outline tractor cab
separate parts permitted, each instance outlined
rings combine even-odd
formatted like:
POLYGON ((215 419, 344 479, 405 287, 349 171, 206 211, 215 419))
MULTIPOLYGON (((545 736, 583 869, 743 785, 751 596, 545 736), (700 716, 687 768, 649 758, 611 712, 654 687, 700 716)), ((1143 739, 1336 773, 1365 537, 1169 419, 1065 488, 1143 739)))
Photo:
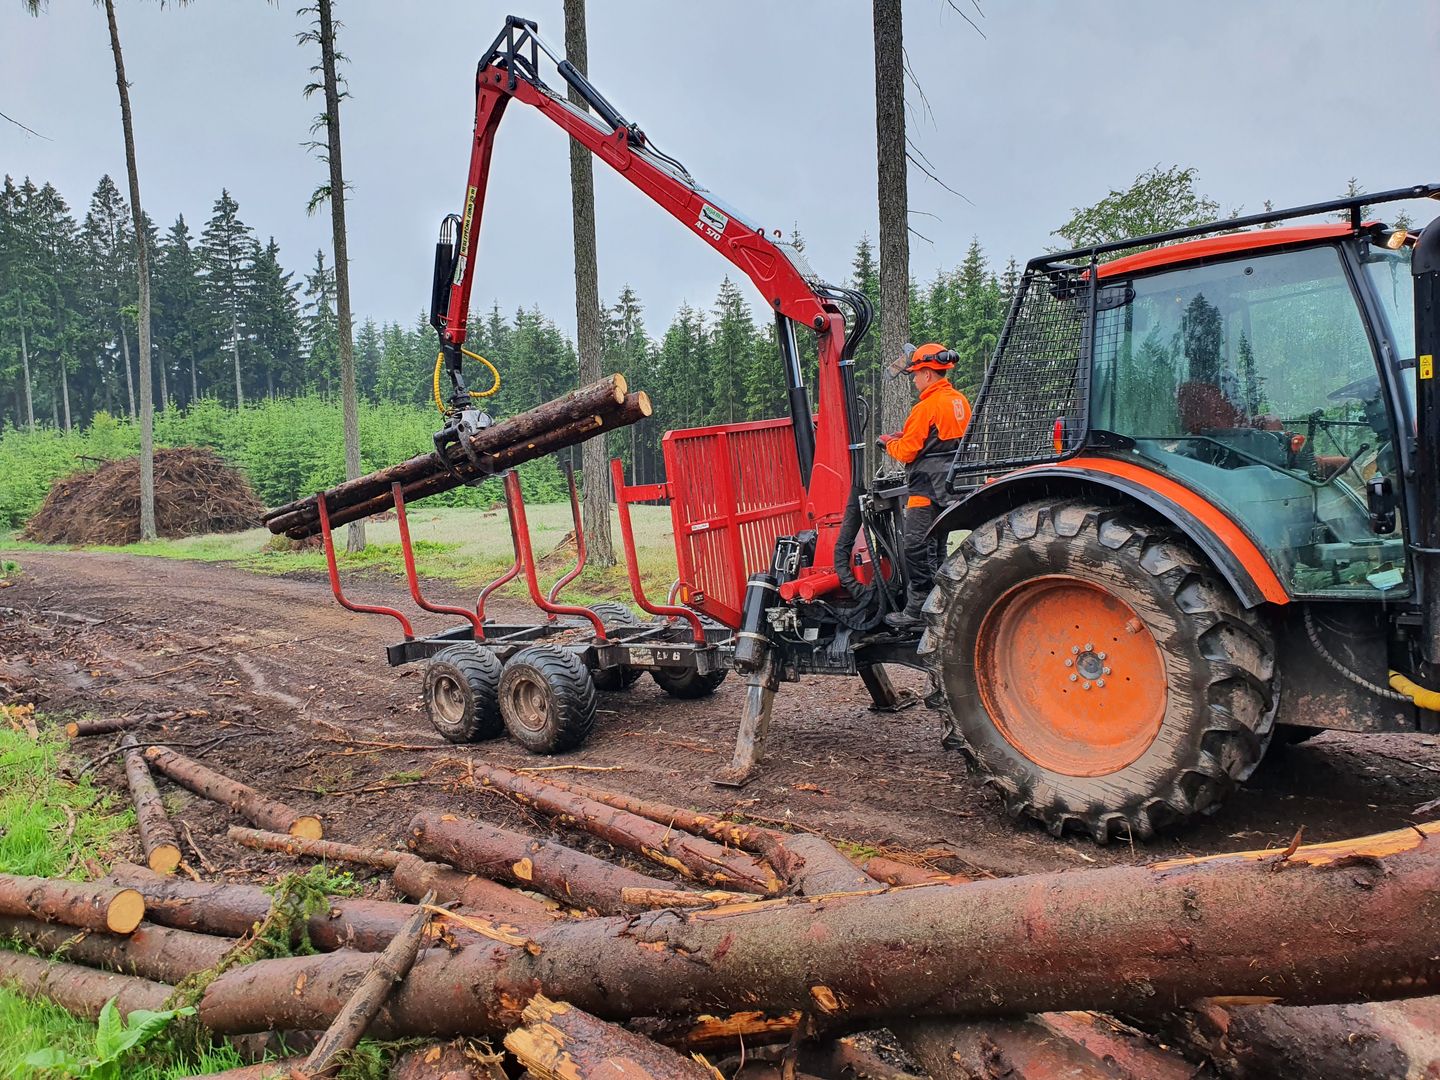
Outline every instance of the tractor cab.
POLYGON ((1250 536, 1291 596, 1400 597, 1411 589, 1401 517, 1397 515, 1405 437, 1414 432, 1414 399, 1403 371, 1415 363, 1409 249, 1403 234, 1379 231, 1355 237, 1347 225, 1261 230, 1149 251, 1100 267, 1102 290, 1113 299, 1097 312, 1089 387, 1090 441, 1175 479, 1227 515, 1250 536))

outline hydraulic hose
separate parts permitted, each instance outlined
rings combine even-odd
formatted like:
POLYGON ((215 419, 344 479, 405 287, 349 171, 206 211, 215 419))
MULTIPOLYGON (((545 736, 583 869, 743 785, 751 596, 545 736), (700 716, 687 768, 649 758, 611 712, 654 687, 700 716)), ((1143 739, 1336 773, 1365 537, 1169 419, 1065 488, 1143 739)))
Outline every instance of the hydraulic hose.
POLYGON ((1401 673, 1391 670, 1389 674, 1389 684, 1392 690, 1403 695, 1421 709, 1440 712, 1440 691, 1425 688, 1401 673))
MULTIPOLYGON (((499 391, 501 384, 501 377, 495 366, 484 357, 461 348, 462 354, 485 365, 493 375, 493 382, 491 387, 483 391, 469 390, 472 399, 488 397, 499 391)), ((443 351, 437 354, 432 382, 433 398, 439 412, 443 415, 446 410, 440 390, 443 361, 443 351)))

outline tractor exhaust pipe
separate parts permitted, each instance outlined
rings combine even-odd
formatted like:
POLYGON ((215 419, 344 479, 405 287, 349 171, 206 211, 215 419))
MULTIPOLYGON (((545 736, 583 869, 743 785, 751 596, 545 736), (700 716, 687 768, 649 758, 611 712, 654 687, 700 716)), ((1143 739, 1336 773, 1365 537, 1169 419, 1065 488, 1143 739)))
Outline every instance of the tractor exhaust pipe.
POLYGON ((1440 381, 1435 378, 1435 354, 1440 351, 1440 219, 1434 220, 1422 232, 1412 256, 1412 273, 1414 277, 1417 421, 1416 487, 1418 495, 1416 536, 1411 541, 1419 576, 1423 609, 1423 652, 1427 668, 1426 677, 1432 684, 1440 670, 1440 381))

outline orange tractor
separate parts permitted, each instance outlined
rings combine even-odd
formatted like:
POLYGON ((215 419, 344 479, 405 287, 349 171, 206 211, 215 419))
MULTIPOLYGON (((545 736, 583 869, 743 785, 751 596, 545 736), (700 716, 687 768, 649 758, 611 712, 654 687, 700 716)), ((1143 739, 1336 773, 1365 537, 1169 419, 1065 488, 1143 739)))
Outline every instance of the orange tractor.
POLYGON ((926 604, 924 633, 892 631, 884 617, 906 603, 899 523, 904 483, 864 475, 870 410, 858 394, 852 357, 873 316, 863 294, 825 284, 794 248, 712 195, 538 36, 535 23, 512 16, 476 69, 476 120, 462 214, 448 216, 436 257, 431 310, 451 391, 447 425, 435 452, 451 471, 489 422, 464 384, 461 366, 495 131, 512 101, 539 111, 746 275, 772 308, 790 405, 788 418, 666 433, 667 482, 627 486, 619 461, 611 465, 636 604, 660 619, 642 624, 625 608, 575 607, 541 595, 515 478, 507 482, 517 559, 546 621, 504 627, 462 609, 469 625, 391 647, 390 663, 427 662, 427 704, 440 731, 459 742, 509 731, 541 753, 575 747, 594 725, 596 689, 622 690, 647 671, 672 696, 704 697, 733 669, 747 680, 735 759, 716 781, 742 785, 755 771, 779 685, 806 675, 861 676, 879 710, 913 704, 890 686, 885 664, 927 670, 948 746, 961 750, 1016 815, 1038 819, 1052 831, 1140 837, 1214 808, 1254 769, 1273 740, 1297 741, 1325 728, 1362 732, 1438 730, 1440 662, 1440 405, 1432 360, 1440 330, 1440 224, 1417 236, 1367 219, 1362 206, 1440 195, 1436 184, 1279 211, 1047 256, 1028 263, 948 477, 938 535, 964 537, 944 562, 926 604), (634 500, 669 503, 680 575, 677 606, 647 601, 636 565, 627 507, 634 500), (796 335, 814 334, 817 366, 806 372, 796 335), (539 74, 548 59, 567 88, 562 95, 539 74))

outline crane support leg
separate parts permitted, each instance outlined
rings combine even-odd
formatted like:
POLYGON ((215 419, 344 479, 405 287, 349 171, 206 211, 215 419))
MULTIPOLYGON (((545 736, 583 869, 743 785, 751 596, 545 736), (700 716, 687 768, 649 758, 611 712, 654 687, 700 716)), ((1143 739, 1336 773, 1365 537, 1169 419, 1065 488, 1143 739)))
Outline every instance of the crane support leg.
POLYGON ((859 674, 864 685, 872 698, 871 710, 879 712, 897 712, 918 704, 919 696, 911 689, 896 690, 883 666, 878 664, 868 665, 861 664, 859 668, 859 674))
POLYGON ((748 679, 735 751, 731 764, 712 777, 713 784, 729 787, 742 787, 752 779, 755 768, 763 758, 763 752, 779 678, 778 666, 772 651, 767 651, 765 658, 748 679))

